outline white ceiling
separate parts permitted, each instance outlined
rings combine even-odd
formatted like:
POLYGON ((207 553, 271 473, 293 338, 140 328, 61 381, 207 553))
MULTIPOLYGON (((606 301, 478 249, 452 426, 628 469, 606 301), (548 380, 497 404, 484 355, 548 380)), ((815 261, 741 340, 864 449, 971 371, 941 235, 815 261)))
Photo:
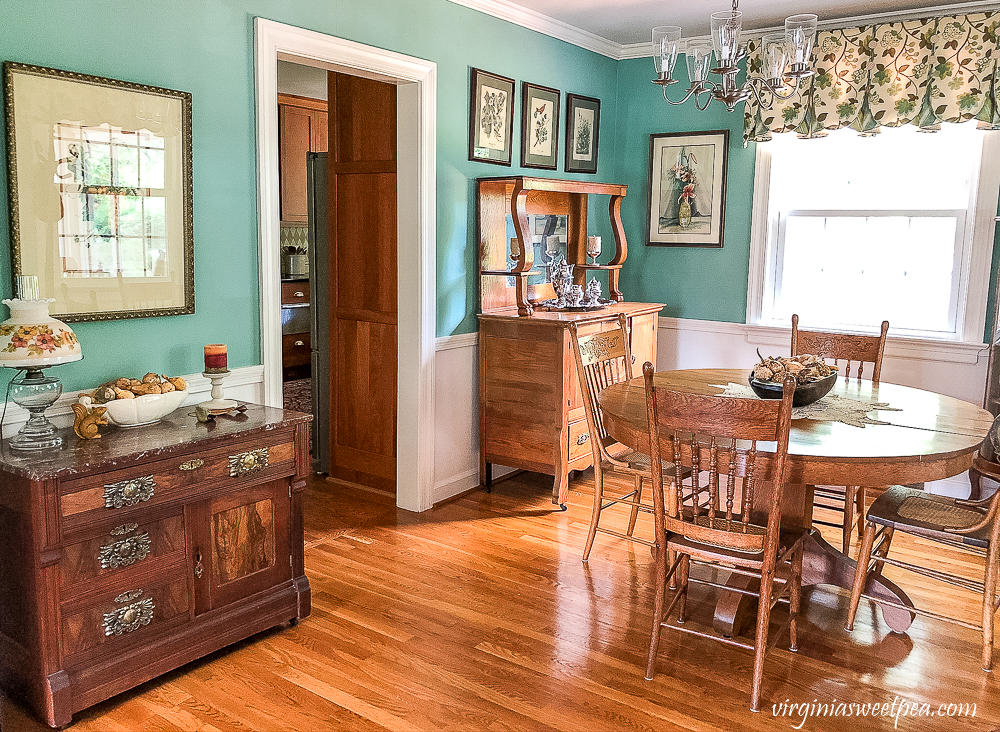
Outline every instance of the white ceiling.
MULTIPOLYGON (((619 46, 650 42, 650 29, 657 25, 678 25, 682 27, 684 37, 703 36, 709 34, 709 17, 712 12, 730 10, 733 5, 725 0, 487 0, 486 4, 494 6, 515 5, 611 42, 619 46)), ((742 0, 738 7, 744 14, 744 28, 750 30, 781 27, 786 16, 804 12, 816 13, 821 23, 850 18, 876 19, 880 16, 914 15, 932 8, 941 11, 933 14, 973 12, 979 9, 1000 7, 998 2, 965 2, 946 4, 940 0, 742 0)), ((467 0, 453 0, 465 5, 476 6, 478 2, 467 0)))

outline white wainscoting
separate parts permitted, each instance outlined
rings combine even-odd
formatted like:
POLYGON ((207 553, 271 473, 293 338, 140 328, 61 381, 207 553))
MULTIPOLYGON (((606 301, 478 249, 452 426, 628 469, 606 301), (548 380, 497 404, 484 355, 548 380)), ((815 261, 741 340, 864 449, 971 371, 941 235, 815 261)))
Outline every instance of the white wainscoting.
MULTIPOLYGON (((478 486, 478 354, 476 333, 436 339, 435 463, 433 499, 436 503, 478 486)), ((750 367, 756 360, 757 347, 765 355, 787 355, 791 329, 778 329, 729 323, 660 317, 658 334, 658 369, 750 367)), ((979 405, 983 402, 986 374, 986 347, 973 344, 931 343, 910 339, 892 339, 891 330, 881 373, 884 381, 935 391, 979 405)), ((928 486, 934 492, 960 496, 969 494, 968 476, 962 475, 928 486)), ((498 476, 509 470, 494 465, 494 474, 498 476)))
MULTIPOLYGON (((263 366, 252 366, 232 370, 223 383, 224 392, 226 397, 254 403, 263 403, 263 366)), ((90 390, 82 390, 71 392, 64 392, 57 401, 45 414, 57 427, 71 426, 73 422, 73 414, 71 405, 77 401, 79 395, 90 390)), ((191 405, 206 401, 210 398, 211 382, 200 374, 182 375, 187 383, 189 395, 184 403, 191 405)), ((6 414, 3 421, 2 436, 6 438, 16 433, 27 420, 28 413, 10 401, 6 408, 6 414)), ((57 371, 51 374, 57 376, 57 371)))

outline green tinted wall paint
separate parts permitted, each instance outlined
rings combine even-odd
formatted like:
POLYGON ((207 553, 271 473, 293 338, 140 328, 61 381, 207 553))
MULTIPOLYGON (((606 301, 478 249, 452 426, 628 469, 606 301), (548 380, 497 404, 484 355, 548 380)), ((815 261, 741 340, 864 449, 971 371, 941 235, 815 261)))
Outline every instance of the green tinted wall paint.
MULTIPOLYGON (((754 160, 754 145, 744 149, 742 143, 742 107, 731 113, 716 101, 705 111, 698 111, 691 100, 681 106, 671 106, 664 101, 659 87, 649 81, 655 76, 651 58, 624 60, 619 63, 618 126, 615 152, 619 162, 618 182, 630 186, 623 207, 623 221, 629 241, 628 262, 621 275, 622 289, 630 300, 664 303, 663 316, 745 323, 754 160), (648 203, 649 139, 650 134, 729 129, 728 173, 723 248, 673 247, 646 247, 648 203)), ((687 86, 686 69, 678 65, 680 82, 669 89, 671 99, 680 99, 687 86)))
MULTIPOLYGON (((258 272, 256 138, 254 110, 253 23, 257 16, 429 60, 438 63, 437 208, 437 335, 475 332, 478 291, 475 262, 473 193, 475 177, 520 174, 563 175, 559 172, 522 170, 519 166, 520 81, 529 81, 571 92, 602 99, 599 180, 613 180, 617 70, 615 61, 444 0, 261 0, 174 0, 168 3, 109 3, 96 0, 33 0, 29 3, 4 2, 0 36, 0 55, 4 59, 187 91, 193 94, 194 216, 196 311, 195 315, 75 324, 86 359, 58 368, 66 389, 84 389, 115 375, 140 375, 150 370, 174 375, 201 371, 203 343, 227 342, 231 368, 261 364, 258 272), (469 67, 476 67, 517 79, 513 168, 467 161, 469 67)), ((0 195, 0 296, 11 296, 7 195, 0 195)))

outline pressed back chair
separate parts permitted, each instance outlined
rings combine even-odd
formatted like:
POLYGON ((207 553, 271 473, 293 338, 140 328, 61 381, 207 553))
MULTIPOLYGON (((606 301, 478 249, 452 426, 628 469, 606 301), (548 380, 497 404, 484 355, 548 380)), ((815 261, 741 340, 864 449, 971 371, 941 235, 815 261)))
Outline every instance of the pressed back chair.
MULTIPOLYGON (((593 509, 582 561, 588 561, 597 532, 603 533, 652 547, 652 541, 633 535, 639 511, 652 512, 652 505, 642 503, 643 482, 650 477, 650 457, 618 443, 606 430, 598 400, 600 393, 609 386, 628 381, 633 377, 632 362, 626 316, 620 313, 615 328, 580 336, 576 322, 570 325, 571 338, 588 426, 594 467, 595 489, 593 509), (600 526, 601 516, 604 511, 621 503, 631 508, 627 528, 624 532, 600 526), (634 488, 626 494, 610 498, 606 496, 605 477, 610 474, 622 475, 632 480, 634 488)), ((663 470, 672 475, 673 466, 664 466, 663 470)))
MULTIPOLYGON (((799 315, 792 314, 791 355, 810 354, 819 356, 836 364, 840 371, 840 378, 868 379, 875 385, 879 384, 889 321, 882 321, 880 336, 873 336, 798 330, 799 315)), ((815 495, 822 500, 816 502, 815 506, 843 513, 843 520, 839 524, 814 518, 815 524, 842 528, 842 549, 846 555, 849 551, 853 531, 856 527, 859 538, 863 533, 866 492, 864 486, 847 486, 843 488, 832 486, 816 486, 815 495)))
MULTIPOLYGON (((877 600, 911 612, 982 631, 982 667, 985 672, 992 670, 995 618, 1000 602, 998 594, 1000 573, 1000 490, 987 499, 964 500, 930 494, 903 486, 893 486, 876 500, 869 509, 853 586, 846 629, 852 631, 861 597, 871 598, 865 591, 870 577, 881 575, 884 565, 889 564, 938 581, 983 594, 981 623, 976 624, 922 608, 907 607, 891 601, 877 600), (978 582, 946 571, 913 564, 888 557, 893 536, 897 531, 949 546, 958 547, 981 555, 984 559, 984 581, 978 582)), ((1000 482, 1000 464, 978 458, 973 468, 981 475, 1000 482)))
POLYGON ((645 678, 653 679, 661 630, 664 626, 754 651, 749 707, 759 711, 764 659, 767 650, 772 607, 779 600, 788 595, 790 648, 797 651, 797 621, 800 608, 804 528, 782 529, 780 506, 786 481, 786 463, 794 381, 791 375, 785 380, 781 401, 695 395, 655 387, 651 364, 643 365, 651 456, 655 533, 654 618, 645 678), (686 600, 690 582, 698 582, 759 597, 753 643, 716 634, 709 626, 697 626, 686 618, 686 600), (690 561, 716 565, 735 574, 760 580, 759 592, 691 577, 690 561), (672 461, 681 477, 666 486, 658 466, 662 459, 672 461), (776 443, 775 451, 764 456, 757 448, 758 441, 776 443), (667 606, 668 583, 677 587, 667 606), (676 607, 676 624, 668 620, 676 607))

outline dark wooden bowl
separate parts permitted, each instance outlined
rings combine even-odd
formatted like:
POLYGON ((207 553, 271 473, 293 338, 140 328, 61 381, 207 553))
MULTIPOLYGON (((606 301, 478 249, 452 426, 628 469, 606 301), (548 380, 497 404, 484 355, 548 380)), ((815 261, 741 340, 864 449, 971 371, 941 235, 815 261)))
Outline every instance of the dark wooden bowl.
MULTIPOLYGON (((836 371, 829 376, 821 380, 805 384, 798 384, 793 395, 793 407, 805 406, 818 400, 830 392, 837 380, 838 373, 836 371)), ((782 383, 764 382, 754 379, 751 371, 749 379, 749 384, 754 392, 762 399, 781 399, 783 388, 782 383)))

